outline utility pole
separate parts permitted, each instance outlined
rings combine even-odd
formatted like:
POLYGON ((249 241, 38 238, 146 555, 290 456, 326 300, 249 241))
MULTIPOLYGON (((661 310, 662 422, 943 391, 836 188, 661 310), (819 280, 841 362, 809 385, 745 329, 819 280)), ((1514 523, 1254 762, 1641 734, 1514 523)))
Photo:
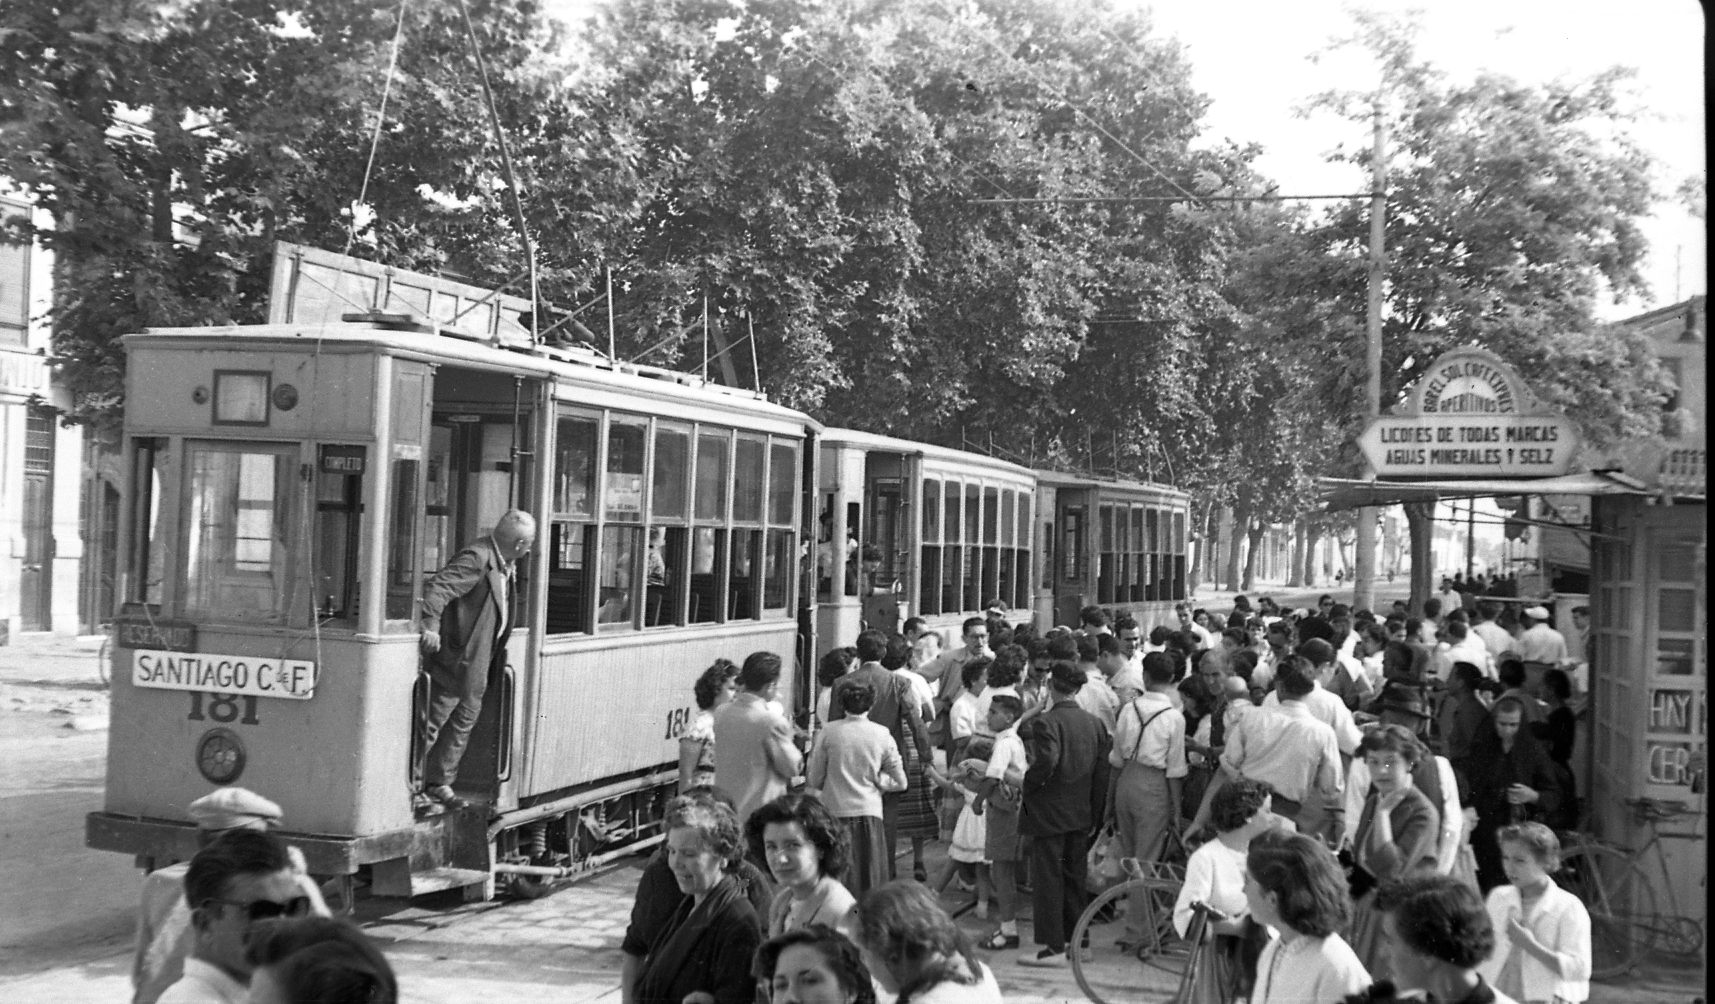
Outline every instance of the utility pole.
POLYGON ((1465 577, 1467 582, 1471 581, 1474 575, 1474 557, 1475 551, 1474 528, 1474 521, 1475 499, 1471 498, 1467 500, 1468 507, 1467 511, 1466 562, 1465 577))
MULTIPOLYGON (((1366 414, 1371 422, 1380 417, 1381 394, 1383 286, 1386 274, 1385 237, 1385 155, 1381 99, 1379 94, 1374 103, 1367 316, 1367 359, 1366 414)), ((1375 587, 1377 522, 1380 514, 1377 507, 1363 507, 1359 509, 1356 531, 1353 606, 1358 609, 1375 609, 1375 587)), ((1375 472, 1366 459, 1364 473, 1365 480, 1374 480, 1375 472)))

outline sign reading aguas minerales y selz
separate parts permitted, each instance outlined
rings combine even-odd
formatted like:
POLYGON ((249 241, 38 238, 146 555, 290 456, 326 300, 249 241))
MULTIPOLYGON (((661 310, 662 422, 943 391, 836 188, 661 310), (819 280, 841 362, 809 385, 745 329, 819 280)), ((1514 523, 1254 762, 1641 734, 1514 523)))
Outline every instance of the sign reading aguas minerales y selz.
POLYGON ((1494 353, 1478 348, 1460 348, 1444 354, 1430 366, 1401 408, 1372 422, 1357 442, 1379 477, 1455 478, 1549 477, 1567 474, 1580 444, 1575 424, 1541 404, 1514 371, 1494 353))

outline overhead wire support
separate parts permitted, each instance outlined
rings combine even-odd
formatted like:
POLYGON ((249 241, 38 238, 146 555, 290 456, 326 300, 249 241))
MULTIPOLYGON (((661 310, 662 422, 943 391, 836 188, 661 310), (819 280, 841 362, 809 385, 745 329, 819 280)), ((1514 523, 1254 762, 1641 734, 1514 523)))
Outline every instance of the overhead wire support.
POLYGON ((503 168, 512 198, 514 211, 529 272, 531 311, 531 341, 533 346, 540 343, 540 317, 541 311, 536 263, 519 188, 508 143, 499 116, 484 57, 464 0, 457 1, 478 70, 491 123, 501 154, 503 168))
POLYGON ((981 205, 1036 204, 1103 204, 1206 202, 1271 202, 1309 200, 1349 200, 1374 198, 1376 193, 1354 193, 1348 194, 1217 196, 1199 196, 1195 197, 1175 196, 1011 198, 978 198, 965 200, 967 204, 981 205))

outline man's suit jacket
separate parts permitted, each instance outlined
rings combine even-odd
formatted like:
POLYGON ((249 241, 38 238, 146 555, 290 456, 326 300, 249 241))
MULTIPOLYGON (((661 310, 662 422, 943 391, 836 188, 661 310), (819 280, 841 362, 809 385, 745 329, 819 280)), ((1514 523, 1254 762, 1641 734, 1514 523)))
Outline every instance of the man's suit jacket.
POLYGON ((916 743, 920 758, 926 763, 931 752, 927 738, 927 733, 909 681, 884 668, 878 663, 863 663, 858 669, 839 678, 833 686, 830 699, 829 721, 838 720, 846 716, 841 701, 843 690, 855 682, 869 684, 874 692, 874 703, 869 713, 869 720, 888 728, 903 757, 907 741, 916 743))
POLYGON ((497 638, 496 633, 506 613, 501 609, 501 597, 509 595, 504 567, 492 536, 482 537, 463 549, 425 585, 420 616, 421 630, 438 632, 441 642, 439 651, 425 659, 432 678, 445 689, 479 699, 485 691, 496 653, 502 653, 512 625, 507 623, 506 633, 497 638))
POLYGON ((1077 705, 1075 699, 1056 695, 1052 707, 1030 721, 1021 732, 1029 759, 1023 786, 1023 806, 1019 822, 1020 834, 1039 836, 1091 830, 1104 814, 1108 783, 1110 740, 1100 721, 1077 705))

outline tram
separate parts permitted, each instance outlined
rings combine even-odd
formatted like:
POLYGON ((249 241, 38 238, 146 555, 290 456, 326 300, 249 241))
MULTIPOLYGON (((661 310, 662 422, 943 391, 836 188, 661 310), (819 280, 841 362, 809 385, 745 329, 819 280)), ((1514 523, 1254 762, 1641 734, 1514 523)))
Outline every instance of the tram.
MULTIPOLYGON (((808 662, 800 609, 813 601, 799 556, 815 473, 815 421, 747 391, 719 388, 678 372, 612 364, 591 353, 530 347, 514 312, 529 305, 468 288, 379 267, 340 295, 370 309, 317 324, 341 278, 335 256, 281 251, 275 283, 290 301, 270 325, 155 329, 125 337, 128 365, 124 440, 131 492, 121 543, 125 616, 116 645, 105 809, 87 817, 89 846, 134 854, 144 868, 190 857, 198 846, 185 807, 213 786, 242 783, 281 804, 284 830, 317 875, 338 877, 348 897, 360 872, 376 894, 402 896, 455 887, 486 899, 501 882, 532 883, 658 842, 662 806, 676 787, 677 739, 694 718, 693 682, 713 660, 773 650, 787 667, 808 662), (415 615, 425 579, 514 505, 539 517, 535 549, 520 561, 507 669, 491 681, 459 775, 458 791, 478 807, 414 819, 410 787, 414 719, 424 700, 415 615), (476 316, 468 328, 423 321, 476 316)), ((792 706, 802 699, 785 673, 781 698, 792 706)))
POLYGON ((980 454, 846 429, 827 429, 821 434, 817 567, 818 653, 853 642, 862 625, 897 634, 905 616, 920 616, 945 644, 957 645, 963 619, 982 614, 989 602, 999 599, 1018 621, 1032 619, 1033 521, 1036 475, 1025 467, 980 454))
POLYGON ((1037 601, 1038 622, 1077 625, 1081 608, 1092 605, 1134 617, 1145 635, 1159 623, 1177 627, 1174 605, 1187 597, 1186 529, 1190 500, 1184 492, 1162 485, 1055 472, 1036 472, 1044 556, 1037 601))

